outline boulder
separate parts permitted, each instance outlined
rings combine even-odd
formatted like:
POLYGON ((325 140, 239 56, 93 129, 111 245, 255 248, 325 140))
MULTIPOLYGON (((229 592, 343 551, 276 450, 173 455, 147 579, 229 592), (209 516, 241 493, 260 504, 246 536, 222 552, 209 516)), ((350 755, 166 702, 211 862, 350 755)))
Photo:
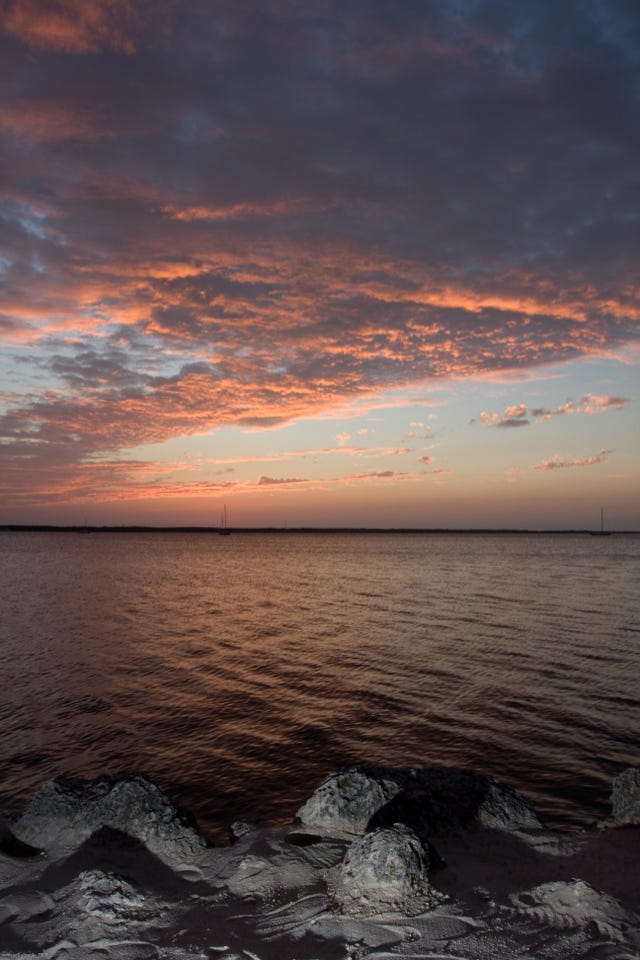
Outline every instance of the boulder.
POLYGON ((347 916, 369 916, 388 912, 411 916, 424 912, 444 901, 446 897, 432 887, 429 881, 430 859, 428 845, 412 830, 402 824, 381 828, 353 841, 338 872, 333 898, 336 908, 347 916))
POLYGON ((156 786, 144 776, 133 772, 113 777, 104 776, 92 781, 55 779, 45 784, 28 805, 22 817, 13 827, 15 835, 25 842, 39 847, 58 848, 77 847, 95 832, 104 827, 112 828, 140 840, 152 852, 165 861, 186 860, 207 845, 198 830, 195 819, 189 812, 177 806, 156 786))
POLYGON ((494 829, 508 831, 524 828, 540 828, 542 824, 532 806, 507 785, 496 780, 479 774, 474 775, 480 778, 480 786, 483 793, 475 813, 475 818, 480 825, 494 829))
POLYGON ((613 780, 611 796, 612 812, 611 820, 617 824, 640 825, 640 767, 628 767, 613 780))
POLYGON ((446 767, 419 769, 368 767, 352 768, 330 775, 297 813, 297 818, 305 824, 325 832, 361 834, 369 830, 399 822, 408 825, 423 837, 445 830, 474 825, 508 831, 541 827, 540 822, 532 807, 505 784, 478 772, 446 767))
POLYGON ((361 834, 365 832, 373 816, 395 796, 401 788, 394 780, 385 777, 383 772, 376 774, 354 767, 330 775, 297 812, 296 819, 308 826, 329 832, 361 834))

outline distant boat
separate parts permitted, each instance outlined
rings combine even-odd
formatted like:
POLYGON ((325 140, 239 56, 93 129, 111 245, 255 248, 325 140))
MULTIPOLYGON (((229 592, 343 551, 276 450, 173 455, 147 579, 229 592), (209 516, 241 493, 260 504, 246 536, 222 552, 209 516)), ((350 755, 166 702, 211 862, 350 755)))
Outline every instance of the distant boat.
POLYGON ((221 523, 219 531, 219 535, 230 535, 231 532, 227 524, 227 508, 225 503, 222 513, 221 518, 221 523))
POLYGON ((591 535, 596 536, 609 536, 612 532, 604 529, 604 519, 603 510, 601 507, 601 519, 600 530, 591 531, 591 535))

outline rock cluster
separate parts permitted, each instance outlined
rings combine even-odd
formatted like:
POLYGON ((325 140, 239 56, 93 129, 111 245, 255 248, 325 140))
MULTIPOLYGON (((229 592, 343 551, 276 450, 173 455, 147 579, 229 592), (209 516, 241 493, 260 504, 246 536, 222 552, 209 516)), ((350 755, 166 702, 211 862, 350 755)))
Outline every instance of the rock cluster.
POLYGON ((531 806, 506 785, 479 773, 452 768, 404 769, 358 766, 331 774, 297 812, 296 819, 309 829, 336 836, 355 836, 338 871, 334 886, 334 903, 341 913, 351 916, 366 916, 389 912, 414 915, 433 907, 446 898, 431 885, 430 872, 441 860, 427 838, 442 831, 473 825, 508 831, 542 826, 531 806))
POLYGON ((191 858, 199 850, 206 846, 206 842, 199 833, 195 819, 189 812, 178 807, 161 790, 141 774, 130 773, 114 777, 104 776, 92 781, 55 779, 46 783, 29 804, 22 817, 13 827, 14 834, 23 842, 46 848, 76 847, 101 828, 106 827, 120 831, 143 842, 148 849, 162 859, 169 862, 191 858))
POLYGON ((532 807, 505 784, 477 772, 445 767, 422 769, 399 769, 358 766, 330 775, 297 812, 297 819, 307 826, 327 833, 360 834, 372 829, 397 823, 408 825, 420 835, 426 838, 440 831, 474 824, 507 831, 542 826, 532 807))
POLYGON ((433 888, 429 881, 430 858, 428 845, 412 830, 401 823, 388 827, 380 828, 357 839, 352 842, 339 869, 334 892, 334 903, 341 913, 351 916, 367 916, 391 912, 411 916, 421 913, 445 900, 445 896, 433 888))

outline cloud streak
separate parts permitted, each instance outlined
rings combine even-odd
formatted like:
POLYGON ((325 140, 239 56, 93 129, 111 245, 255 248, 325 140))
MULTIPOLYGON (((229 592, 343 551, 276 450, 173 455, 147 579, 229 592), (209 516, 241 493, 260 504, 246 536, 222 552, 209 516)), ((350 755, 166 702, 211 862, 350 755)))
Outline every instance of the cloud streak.
POLYGON ((601 464, 605 462, 610 451, 602 450, 598 454, 576 459, 557 454, 547 460, 545 460, 533 467, 534 470, 546 472, 561 469, 587 467, 601 464))
POLYGON ((529 411, 527 405, 523 403, 506 408, 502 415, 483 411, 480 416, 481 422, 487 426, 502 428, 528 426, 535 420, 546 421, 556 416, 579 414, 591 415, 604 413, 611 410, 623 410, 631 401, 627 398, 616 396, 601 396, 585 395, 577 401, 569 400, 552 410, 537 406, 529 411))

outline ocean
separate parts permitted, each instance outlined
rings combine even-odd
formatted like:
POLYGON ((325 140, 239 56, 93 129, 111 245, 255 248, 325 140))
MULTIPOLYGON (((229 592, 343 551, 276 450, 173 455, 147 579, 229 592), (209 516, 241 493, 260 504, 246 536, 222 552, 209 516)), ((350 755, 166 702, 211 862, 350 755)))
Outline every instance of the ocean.
POLYGON ((147 532, 6 532, 0 533, 0 585, 1 589, 0 808, 14 816, 45 781, 57 775, 87 777, 133 769, 142 771, 195 813, 205 834, 220 840, 233 820, 286 822, 329 772, 355 762, 402 766, 452 765, 475 769, 507 781, 530 800, 551 827, 576 828, 608 815, 611 777, 640 759, 640 535, 617 534, 599 539, 586 534, 331 532, 235 532, 226 538, 213 533, 147 532))

